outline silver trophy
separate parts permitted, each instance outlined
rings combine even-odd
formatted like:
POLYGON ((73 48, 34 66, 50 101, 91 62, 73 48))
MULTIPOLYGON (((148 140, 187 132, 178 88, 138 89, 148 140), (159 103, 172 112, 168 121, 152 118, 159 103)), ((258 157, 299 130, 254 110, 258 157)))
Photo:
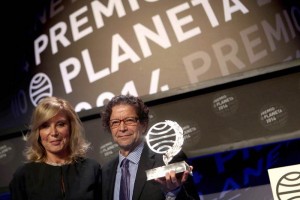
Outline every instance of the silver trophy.
MULTIPOLYGON (((173 158, 177 154, 178 154, 182 147, 184 140, 183 133, 183 129, 179 126, 177 122, 172 121, 168 120, 163 121, 165 122, 160 122, 153 125, 149 130, 146 136, 146 140, 147 144, 151 150, 159 154, 163 154, 163 160, 166 166, 163 166, 148 170, 146 170, 147 180, 150 180, 162 177, 164 177, 166 173, 172 170, 176 173, 180 173, 189 170, 189 165, 184 161, 174 163, 170 164, 169 163, 173 158)), ((193 173, 190 171, 191 175, 193 173)))

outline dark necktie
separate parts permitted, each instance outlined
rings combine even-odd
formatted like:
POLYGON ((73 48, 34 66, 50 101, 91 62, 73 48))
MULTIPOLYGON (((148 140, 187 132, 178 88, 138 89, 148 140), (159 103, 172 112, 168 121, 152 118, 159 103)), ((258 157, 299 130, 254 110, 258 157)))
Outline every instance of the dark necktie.
POLYGON ((119 200, 130 200, 130 179, 129 164, 129 160, 125 158, 122 162, 121 165, 121 170, 122 176, 121 174, 120 189, 120 193, 119 200))

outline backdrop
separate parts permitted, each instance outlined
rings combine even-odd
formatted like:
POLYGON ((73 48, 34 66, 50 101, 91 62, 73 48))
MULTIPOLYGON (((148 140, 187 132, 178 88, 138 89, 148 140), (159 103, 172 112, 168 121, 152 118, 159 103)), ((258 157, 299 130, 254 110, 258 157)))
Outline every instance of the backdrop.
POLYGON ((245 0, 222 0, 216 1, 194 0, 165 0, 123 1, 119 0, 95 1, 44 1, 35 7, 34 20, 27 34, 26 40, 18 66, 17 81, 13 81, 13 93, 9 98, 9 105, 0 111, 0 167, 1 173, 0 186, 5 192, 14 171, 24 160, 22 153, 25 144, 21 137, 25 132, 33 109, 42 97, 54 95, 69 99, 83 120, 88 139, 92 142, 93 148, 88 154, 103 164, 118 152, 110 136, 101 126, 99 113, 106 101, 117 94, 131 94, 141 96, 151 109, 151 125, 164 120, 174 120, 183 128, 185 141, 183 148, 189 158, 189 162, 195 166, 194 179, 202 199, 272 199, 267 172, 268 168, 300 163, 299 141, 300 131, 299 117, 300 75, 300 10, 299 1, 245 0))
MULTIPOLYGON (((200 0, 164 0, 124 1, 120 0, 90 1, 79 0, 75 1, 51 1, 35 2, 28 11, 33 12, 29 25, 23 37, 25 41, 19 45, 22 51, 20 57, 14 57, 18 64, 14 79, 10 81, 12 93, 9 105, 3 109, 0 115, 0 128, 2 135, 10 132, 10 128, 23 127, 27 122, 33 108, 42 97, 53 95, 63 97, 70 100, 78 111, 104 106, 106 100, 117 94, 130 94, 144 96, 162 94, 170 90, 183 87, 187 89, 194 85, 235 74, 249 71, 299 58, 300 34, 300 19, 299 1, 293 0, 218 0, 214 1, 200 0)), ((25 11, 24 15, 16 14, 20 19, 26 17, 25 11)))

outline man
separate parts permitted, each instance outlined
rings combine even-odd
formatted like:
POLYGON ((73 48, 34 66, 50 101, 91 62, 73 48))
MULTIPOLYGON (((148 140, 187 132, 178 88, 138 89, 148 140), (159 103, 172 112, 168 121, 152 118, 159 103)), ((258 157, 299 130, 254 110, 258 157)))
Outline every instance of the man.
MULTIPOLYGON (((159 200, 170 199, 177 200, 194 199, 198 200, 200 199, 194 184, 189 170, 184 171, 181 175, 177 174, 173 171, 166 173, 165 177, 148 181, 146 175, 146 170, 156 168, 164 165, 163 159, 161 154, 157 154, 151 151, 144 139, 147 132, 149 117, 149 109, 140 98, 127 95, 121 95, 113 97, 106 106, 101 115, 103 127, 112 134, 113 139, 118 145, 120 149, 118 157, 103 166, 102 170, 103 186, 102 191, 104 200, 116 200, 123 199, 124 195, 120 190, 121 186, 121 162, 126 158, 129 162, 130 185, 128 193, 128 200, 159 200)), ((176 162, 186 160, 186 156, 182 151, 173 158, 172 162, 176 162)), ((192 170, 192 165, 189 169, 192 170)))

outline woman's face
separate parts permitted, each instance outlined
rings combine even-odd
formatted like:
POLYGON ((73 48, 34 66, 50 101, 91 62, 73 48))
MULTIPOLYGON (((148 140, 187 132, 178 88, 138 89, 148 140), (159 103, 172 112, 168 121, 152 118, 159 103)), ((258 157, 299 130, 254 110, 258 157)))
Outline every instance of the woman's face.
POLYGON ((42 144, 46 151, 47 155, 47 157, 52 156, 57 157, 57 156, 61 158, 64 157, 68 156, 69 152, 68 153, 68 148, 70 140, 70 123, 65 114, 63 113, 58 113, 57 115, 47 121, 39 127, 39 134, 41 141, 42 144))

